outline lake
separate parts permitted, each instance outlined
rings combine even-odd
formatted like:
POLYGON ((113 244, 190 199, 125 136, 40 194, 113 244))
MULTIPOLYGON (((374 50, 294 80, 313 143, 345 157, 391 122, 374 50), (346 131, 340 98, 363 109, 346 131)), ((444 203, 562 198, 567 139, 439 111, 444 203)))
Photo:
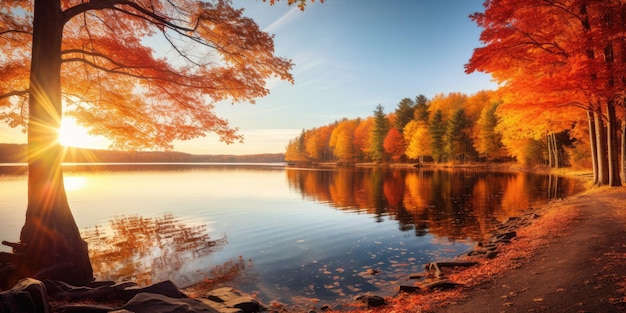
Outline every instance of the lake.
MULTIPOLYGON (((514 172, 493 172, 468 169, 364 168, 315 169, 286 167, 282 164, 69 164, 64 166, 66 188, 74 216, 90 246, 95 273, 98 279, 133 280, 146 284, 169 279, 182 287, 199 282, 216 285, 223 284, 258 294, 262 301, 276 300, 287 304, 314 299, 331 302, 367 292, 389 296, 409 275, 422 271, 425 262, 453 257, 467 250, 508 217, 522 214, 529 208, 582 191, 579 182, 557 176, 514 172)), ((27 178, 25 166, 0 166, 0 240, 17 241, 25 215, 27 178)))

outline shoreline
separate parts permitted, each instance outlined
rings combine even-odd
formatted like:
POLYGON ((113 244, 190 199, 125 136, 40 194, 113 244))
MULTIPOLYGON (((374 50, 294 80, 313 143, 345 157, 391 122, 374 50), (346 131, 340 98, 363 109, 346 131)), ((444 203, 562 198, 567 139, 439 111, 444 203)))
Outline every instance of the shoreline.
MULTIPOLYGON (((558 293, 570 290, 577 292, 578 288, 568 285, 567 275, 547 278, 538 275, 538 267, 564 266, 578 268, 580 272, 590 272, 588 261, 573 257, 569 259, 560 259, 555 265, 554 258, 559 256, 542 256, 552 254, 556 251, 572 249, 570 237, 577 235, 576 240, 585 240, 585 236, 590 237, 600 236, 602 224, 589 226, 589 234, 578 234, 580 225, 592 221, 611 218, 619 215, 621 219, 619 225, 623 225, 623 230, 617 226, 617 231, 626 232, 626 204, 620 201, 626 198, 626 190, 618 187, 595 187, 591 181, 592 175, 585 171, 558 170, 551 173, 578 179, 585 188, 582 192, 562 200, 554 201, 532 211, 541 216, 527 226, 520 227, 517 231, 518 236, 508 244, 502 246, 498 256, 492 259, 486 259, 476 266, 462 269, 451 273, 447 278, 460 284, 453 289, 415 294, 404 293, 388 298, 389 304, 376 311, 381 312, 527 312, 520 307, 536 312, 571 312, 567 305, 582 307, 589 305, 588 310, 576 310, 580 312, 612 312, 626 309, 626 274, 620 274, 613 277, 617 285, 611 287, 606 282, 603 286, 613 288, 617 294, 607 294, 607 299, 601 304, 595 302, 586 295, 576 295, 582 301, 571 303, 561 303, 568 300, 559 300, 558 293), (558 296, 550 299, 552 306, 546 305, 549 292, 534 287, 558 283, 564 286, 555 289, 558 296), (512 299, 522 293, 531 294, 536 291, 536 295, 525 303, 516 304, 512 299), (526 280, 527 287, 515 289, 517 281, 511 283, 512 279, 526 280), (598 203, 609 203, 601 210, 594 209, 598 203), (605 305, 622 305, 618 308, 606 309, 605 305), (606 213, 611 216, 595 216, 606 213), (517 290, 507 293, 507 289, 517 290), (543 259, 537 260, 538 254, 543 259)), ((610 254, 614 257, 604 267, 617 267, 626 260, 626 246, 622 245, 619 253, 610 254)), ((604 245, 619 245, 623 242, 611 236, 605 236, 604 245)), ((591 248, 583 242, 578 245, 577 249, 591 248)), ((596 269, 591 275, 596 276, 602 269, 596 269)), ((578 284, 586 285, 591 280, 584 280, 578 284)))

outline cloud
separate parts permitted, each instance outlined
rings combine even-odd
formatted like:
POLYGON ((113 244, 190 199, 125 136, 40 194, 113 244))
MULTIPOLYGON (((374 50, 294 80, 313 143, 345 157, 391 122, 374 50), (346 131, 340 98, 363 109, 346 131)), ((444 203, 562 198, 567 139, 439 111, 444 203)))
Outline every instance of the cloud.
POLYGON ((297 18, 297 14, 301 13, 300 8, 299 10, 297 6, 292 6, 287 12, 273 22, 263 30, 264 32, 273 33, 274 33, 279 29, 290 23, 296 18, 297 18))

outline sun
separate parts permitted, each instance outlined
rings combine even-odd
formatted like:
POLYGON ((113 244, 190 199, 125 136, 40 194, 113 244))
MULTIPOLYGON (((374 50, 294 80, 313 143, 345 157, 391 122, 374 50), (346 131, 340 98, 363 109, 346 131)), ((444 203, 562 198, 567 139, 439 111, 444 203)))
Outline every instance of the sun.
POLYGON ((76 124, 75 119, 66 117, 62 119, 61 127, 59 130, 59 135, 58 140, 61 145, 67 147, 74 147, 91 148, 97 142, 97 138, 88 134, 87 129, 76 124))

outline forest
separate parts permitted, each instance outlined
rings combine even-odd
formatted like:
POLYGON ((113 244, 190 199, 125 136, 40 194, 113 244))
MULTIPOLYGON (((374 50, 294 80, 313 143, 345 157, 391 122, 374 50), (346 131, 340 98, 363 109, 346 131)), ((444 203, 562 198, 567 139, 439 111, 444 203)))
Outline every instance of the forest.
POLYGON ((303 131, 298 137, 291 140, 286 148, 286 160, 290 162, 403 162, 422 163, 427 162, 446 163, 499 162, 516 161, 524 165, 545 165, 556 168, 568 166, 581 169, 591 169, 591 163, 586 116, 582 114, 571 114, 567 120, 563 117, 551 116, 549 112, 533 116, 527 116, 527 112, 520 112, 503 105, 502 96, 496 91, 481 91, 472 95, 456 92, 435 95, 431 100, 423 95, 413 98, 402 98, 392 112, 386 114, 382 105, 376 107, 372 116, 354 119, 342 119, 331 124, 303 131), (557 121, 563 124, 556 125, 557 121))
POLYGON ((431 100, 419 95, 415 100, 402 98, 395 111, 387 114, 379 103, 371 117, 352 120, 345 119, 326 126, 304 131, 287 145, 286 157, 289 162, 382 162, 428 160, 438 163, 463 163, 479 161, 515 161, 527 165, 544 164, 554 167, 568 166, 593 170, 596 185, 621 186, 624 175, 626 90, 626 5, 621 1, 531 1, 514 5, 506 0, 485 2, 485 10, 469 16, 483 30, 480 36, 482 46, 475 49, 465 68, 466 73, 487 72, 499 86, 496 91, 482 91, 472 95, 457 93, 435 95, 431 100))

